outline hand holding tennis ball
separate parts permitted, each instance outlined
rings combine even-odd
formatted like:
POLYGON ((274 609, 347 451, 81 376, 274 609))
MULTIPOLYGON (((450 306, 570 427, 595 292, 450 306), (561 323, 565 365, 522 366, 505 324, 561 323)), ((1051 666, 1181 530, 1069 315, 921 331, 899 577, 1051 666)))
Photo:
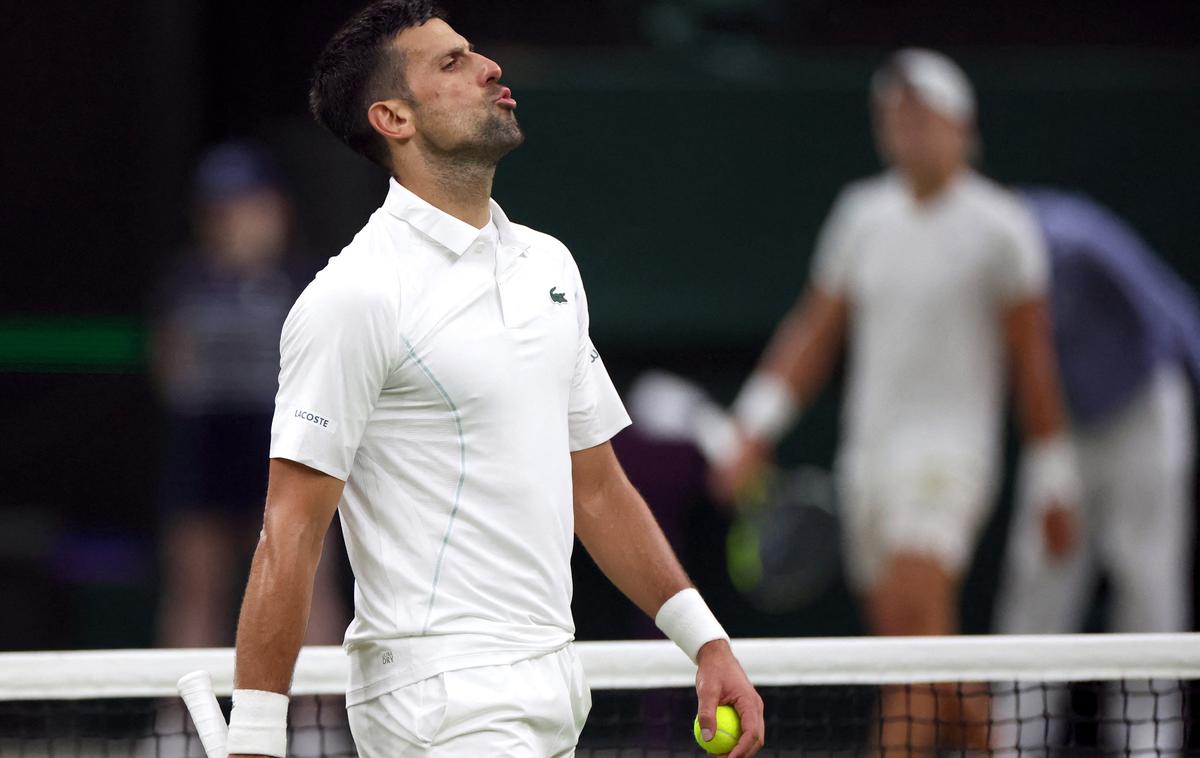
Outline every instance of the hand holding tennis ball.
POLYGON ((726 705, 717 706, 715 714, 716 729, 711 740, 704 740, 701 733, 701 728, 698 716, 694 722, 694 736, 698 744, 710 754, 722 755, 730 752, 737 743, 741 735, 741 727, 740 718, 737 712, 733 707, 726 705))
POLYGON ((765 729, 762 700, 734 655, 729 642, 723 639, 706 642, 696 654, 697 723, 694 727, 695 738, 705 749, 719 755, 727 754, 732 758, 753 758, 764 745, 765 729))

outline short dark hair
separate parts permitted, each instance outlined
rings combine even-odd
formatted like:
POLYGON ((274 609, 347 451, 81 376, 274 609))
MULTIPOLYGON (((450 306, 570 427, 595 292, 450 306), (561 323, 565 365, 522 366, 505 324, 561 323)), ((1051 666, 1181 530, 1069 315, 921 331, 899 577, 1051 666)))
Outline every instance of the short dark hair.
POLYGON ((405 29, 423 24, 433 18, 445 18, 444 12, 430 0, 378 0, 369 4, 346 22, 331 39, 319 56, 315 65, 309 97, 310 110, 317 121, 351 148, 390 171, 390 156, 385 139, 375 131, 368 121, 367 111, 371 103, 386 97, 400 97, 407 100, 411 97, 405 78, 403 57, 390 50, 389 46, 394 37, 405 29))

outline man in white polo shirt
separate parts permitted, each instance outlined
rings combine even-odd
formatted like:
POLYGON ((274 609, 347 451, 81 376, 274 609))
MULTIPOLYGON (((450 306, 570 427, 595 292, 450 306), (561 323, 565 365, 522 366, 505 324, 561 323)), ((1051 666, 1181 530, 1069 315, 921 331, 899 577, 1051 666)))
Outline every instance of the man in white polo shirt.
MULTIPOLYGON (((871 95, 879 148, 890 170, 849 186, 838 199, 818 240, 810 291, 782 323, 759 368, 744 387, 733 409, 745 436, 740 451, 715 473, 729 494, 745 486, 794 417, 827 380, 844 342, 848 342, 848 383, 838 464, 848 574, 862 596, 868 628, 882 635, 952 634, 958 632, 958 589, 994 496, 1002 438, 1006 365, 1011 363, 1018 409, 1026 439, 1025 484, 1044 519, 1049 550, 1064 555, 1074 537, 1080 481, 1064 431, 1064 414, 1050 342, 1046 304, 1047 260, 1036 225, 1019 200, 972 170, 968 162, 974 140, 974 98, 966 75, 947 57, 925 49, 899 51, 875 77, 871 95)), ((950 688, 933 697, 885 689, 880 740, 884 753, 924 754, 934 749, 937 720, 976 722, 966 735, 969 748, 984 749, 985 698, 959 698, 950 688)))
POLYGON ((608 442, 629 420, 588 334, 588 302, 569 250, 554 238, 511 222, 489 196, 496 163, 523 140, 510 90, 499 83, 501 68, 472 49, 426 2, 392 0, 368 5, 335 35, 318 61, 310 100, 318 122, 394 176, 384 205, 298 299, 284 328, 264 527, 251 571, 238 632, 236 686, 228 746, 231 754, 283 756, 289 680, 304 629, 322 536, 338 508, 356 581, 355 617, 345 637, 352 668, 347 701, 352 732, 363 758, 407 756, 571 756, 590 707, 589 693, 572 646, 570 555, 576 533, 605 573, 697 663, 701 726, 712 731, 715 705, 729 702, 741 712, 745 734, 731 756, 750 756, 763 744, 762 704, 730 650, 727 637, 682 570, 642 500, 624 476, 608 442))

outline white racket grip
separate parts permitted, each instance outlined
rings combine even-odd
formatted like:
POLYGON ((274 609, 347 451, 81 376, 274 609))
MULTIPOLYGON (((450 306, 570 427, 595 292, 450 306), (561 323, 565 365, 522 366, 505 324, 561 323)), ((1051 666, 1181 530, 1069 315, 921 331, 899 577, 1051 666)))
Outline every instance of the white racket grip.
POLYGON ((206 671, 201 670, 187 674, 178 680, 177 688, 191 716, 207 758, 227 758, 226 747, 228 728, 214 693, 210 674, 206 671))

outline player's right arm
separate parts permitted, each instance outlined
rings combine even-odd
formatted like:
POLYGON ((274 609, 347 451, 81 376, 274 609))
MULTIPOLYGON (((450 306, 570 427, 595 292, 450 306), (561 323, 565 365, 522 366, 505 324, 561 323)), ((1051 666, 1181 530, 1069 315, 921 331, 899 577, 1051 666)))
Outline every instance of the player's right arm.
POLYGON ((230 719, 228 747, 232 755, 283 756, 286 745, 286 695, 309 615, 314 577, 324 537, 340 499, 355 456, 385 380, 397 360, 396 304, 377 272, 335 259, 298 299, 281 330, 281 366, 275 416, 272 425, 269 481, 263 528, 252 565, 238 628, 233 712, 230 719))
POLYGON ((345 482, 290 460, 271 459, 268 490, 263 526, 254 556, 238 623, 235 687, 287 693, 295 661, 307 625, 314 578, 324 538, 340 499, 345 482))
POLYGON ((864 224, 864 210, 871 207, 878 182, 872 181, 852 184, 839 195, 817 239, 810 287, 778 326, 753 375, 745 382, 732 410, 743 437, 737 451, 724 466, 713 468, 711 482, 718 496, 729 501, 755 479, 779 438, 788 430, 798 410, 809 404, 827 382, 841 353, 848 321, 850 284, 857 239, 864 224))
POLYGON ((797 406, 804 406, 824 387, 840 354, 848 318, 848 305, 843 297, 827 293, 814 285, 789 312, 777 329, 764 354, 758 370, 777 378, 786 384, 797 406))
POLYGON ((796 409, 806 407, 826 384, 840 355, 848 321, 848 304, 844 297, 828 293, 818 286, 813 286, 788 313, 775 332, 755 372, 745 386, 734 409, 743 437, 737 453, 724 465, 714 469, 714 486, 723 498, 729 499, 742 490, 755 478, 764 462, 770 455, 775 442, 786 430, 796 409))
MULTIPOLYGON (((286 696, 309 617, 314 580, 324 538, 340 499, 344 484, 341 480, 294 462, 279 458, 271 459, 268 490, 263 526, 253 560, 238 624, 236 648, 235 689, 274 693, 286 696)), ((231 756, 246 756, 250 754, 232 752, 231 756)))

